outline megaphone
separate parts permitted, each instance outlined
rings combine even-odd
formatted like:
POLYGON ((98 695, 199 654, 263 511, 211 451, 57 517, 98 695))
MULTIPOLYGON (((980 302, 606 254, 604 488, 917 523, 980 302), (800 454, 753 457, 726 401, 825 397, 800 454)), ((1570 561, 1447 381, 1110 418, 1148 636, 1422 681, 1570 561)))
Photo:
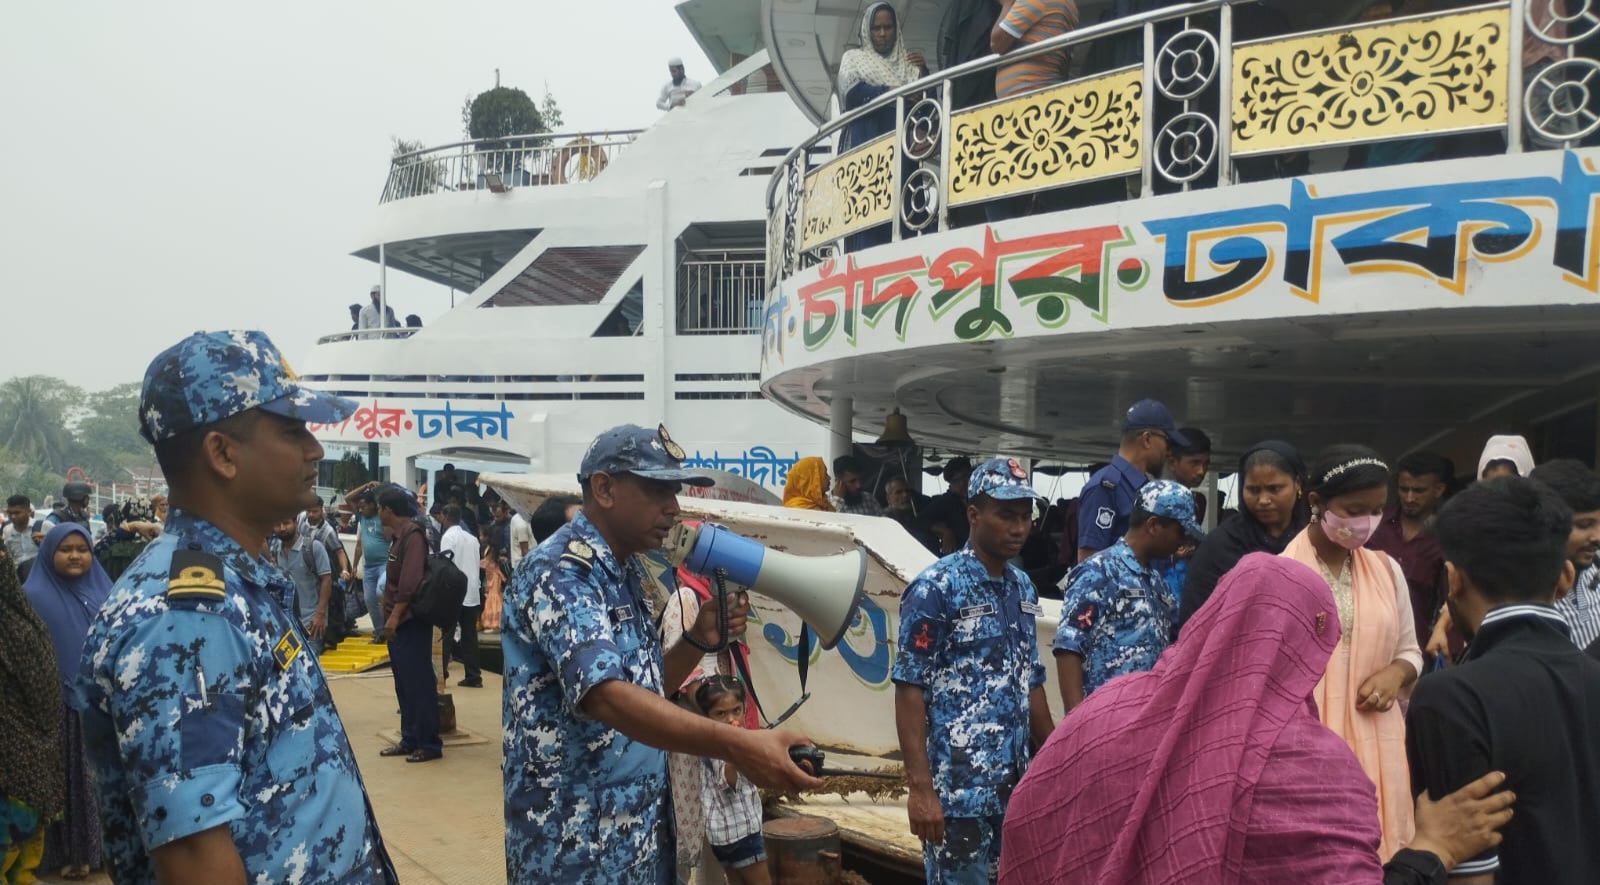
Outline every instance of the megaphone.
POLYGON ((729 580, 780 603, 794 612, 816 632, 824 649, 832 649, 847 631, 864 599, 867 555, 859 548, 833 556, 804 557, 773 550, 722 527, 709 524, 691 525, 679 522, 667 541, 667 557, 670 562, 697 574, 711 576, 720 570, 729 580))

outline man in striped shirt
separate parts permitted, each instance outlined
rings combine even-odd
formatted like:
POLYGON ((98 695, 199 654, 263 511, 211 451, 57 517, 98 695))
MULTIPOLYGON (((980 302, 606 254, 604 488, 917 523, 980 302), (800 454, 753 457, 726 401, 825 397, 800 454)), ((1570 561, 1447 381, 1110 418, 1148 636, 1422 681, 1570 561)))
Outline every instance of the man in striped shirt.
MULTIPOLYGON (((991 34, 991 49, 1003 55, 1018 46, 1027 46, 1068 32, 1078 25, 1079 15, 1075 0, 1004 0, 1001 15, 991 34)), ((1023 94, 1065 81, 1068 73, 1069 52, 1063 48, 999 66, 996 75, 996 94, 1002 98, 1023 94)))
POLYGON ((1600 477, 1585 464, 1574 459, 1557 459, 1540 464, 1530 474, 1530 478, 1554 491, 1573 512, 1567 554, 1576 574, 1573 591, 1555 602, 1555 608, 1567 622, 1573 642, 1580 648, 1586 648, 1600 638, 1600 565, 1596 564, 1596 554, 1600 547, 1600 477))

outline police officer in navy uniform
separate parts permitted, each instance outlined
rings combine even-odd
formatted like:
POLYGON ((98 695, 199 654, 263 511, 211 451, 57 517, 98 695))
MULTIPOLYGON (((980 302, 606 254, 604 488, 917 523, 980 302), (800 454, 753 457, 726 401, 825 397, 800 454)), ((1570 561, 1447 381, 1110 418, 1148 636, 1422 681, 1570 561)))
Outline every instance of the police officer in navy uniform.
POLYGON ((1191 442, 1179 430, 1166 406, 1157 400, 1145 399, 1134 404, 1126 412, 1118 451, 1110 463, 1092 475, 1081 490, 1078 506, 1077 563, 1082 563, 1097 552, 1107 549, 1126 533, 1138 493, 1147 481, 1160 477, 1171 445, 1187 449, 1191 442))
POLYGON ((310 505, 322 450, 305 423, 338 423, 355 412, 355 403, 301 387, 274 345, 261 331, 192 334, 156 357, 145 375, 140 406, 141 427, 170 485, 172 506, 163 532, 121 576, 89 631, 77 690, 88 752, 95 773, 112 879, 127 885, 240 885, 247 882, 386 885, 397 881, 366 796, 355 759, 324 677, 299 623, 279 602, 292 590, 286 577, 263 558, 272 526, 310 505))
POLYGON ((967 489, 968 544, 925 569, 902 593, 897 651, 893 670, 897 727, 909 785, 908 813, 912 832, 923 840, 925 873, 929 885, 989 885, 997 876, 1004 808, 1034 753, 1053 729, 1044 690, 1045 673, 1038 656, 1036 622, 1040 609, 1032 580, 1008 561, 1018 556, 1030 533, 1037 496, 1017 460, 994 459, 972 472, 967 489))
MULTIPOLYGON (((683 470, 683 451, 664 429, 625 425, 601 433, 581 461, 582 511, 522 560, 505 595, 501 637, 504 660, 503 724, 507 875, 511 884, 558 882, 568 885, 664 885, 673 881, 676 855, 665 751, 727 759, 759 786, 799 790, 821 786, 792 763, 788 750, 807 741, 787 732, 742 730, 686 711, 663 698, 663 685, 680 686, 703 654, 685 640, 662 650, 634 556, 662 545, 678 516, 677 496, 683 484, 710 485, 712 481, 683 470)), ((689 633, 708 646, 718 639, 717 605, 706 605, 689 633)), ((744 628, 748 606, 742 596, 729 604, 728 635, 737 636, 744 628)))

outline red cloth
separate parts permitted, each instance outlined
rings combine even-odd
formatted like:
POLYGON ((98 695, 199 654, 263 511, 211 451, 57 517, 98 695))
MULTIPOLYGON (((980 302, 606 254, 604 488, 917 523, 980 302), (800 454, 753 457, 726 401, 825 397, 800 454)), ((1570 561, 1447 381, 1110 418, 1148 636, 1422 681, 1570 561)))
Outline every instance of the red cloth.
MULTIPOLYGON (((735 641, 719 655, 719 665, 730 670, 733 675, 737 676, 742 672, 748 672, 749 648, 743 641, 735 641), (744 666, 742 670, 734 667, 732 655, 738 655, 744 666)), ((695 574, 681 566, 676 569, 676 577, 679 583, 692 589, 702 606, 712 598, 711 582, 703 576, 695 574)), ((754 731, 761 728, 753 686, 745 685, 743 726, 754 731)), ((686 631, 692 624, 685 624, 686 631)), ((689 525, 699 525, 690 521, 689 525)))
POLYGON ((1151 671, 1113 679, 1065 717, 1010 798, 1004 829, 1000 885, 1235 885, 1246 882, 1292 882, 1298 885, 1380 883, 1376 791, 1343 741, 1320 724, 1310 698, 1341 635, 1337 610, 1327 584, 1304 565, 1259 553, 1242 558, 1151 671))
MULTIPOLYGON (((385 574, 385 585, 382 596, 385 622, 392 610, 401 603, 411 603, 423 578, 428 548, 426 538, 420 528, 412 520, 402 520, 391 546, 385 574)), ((403 624, 412 618, 409 607, 399 622, 403 624)))

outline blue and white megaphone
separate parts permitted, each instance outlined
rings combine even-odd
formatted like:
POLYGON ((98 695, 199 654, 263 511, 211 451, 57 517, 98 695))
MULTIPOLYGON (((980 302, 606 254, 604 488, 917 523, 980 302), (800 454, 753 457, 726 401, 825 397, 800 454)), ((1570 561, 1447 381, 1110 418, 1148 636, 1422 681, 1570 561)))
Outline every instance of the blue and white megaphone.
POLYGON ((852 623, 864 599, 868 555, 859 548, 829 556, 804 557, 773 550, 717 525, 678 523, 666 544, 668 560, 694 573, 710 577, 720 570, 729 581, 774 600, 795 612, 816 634, 825 650, 835 646, 852 623))

